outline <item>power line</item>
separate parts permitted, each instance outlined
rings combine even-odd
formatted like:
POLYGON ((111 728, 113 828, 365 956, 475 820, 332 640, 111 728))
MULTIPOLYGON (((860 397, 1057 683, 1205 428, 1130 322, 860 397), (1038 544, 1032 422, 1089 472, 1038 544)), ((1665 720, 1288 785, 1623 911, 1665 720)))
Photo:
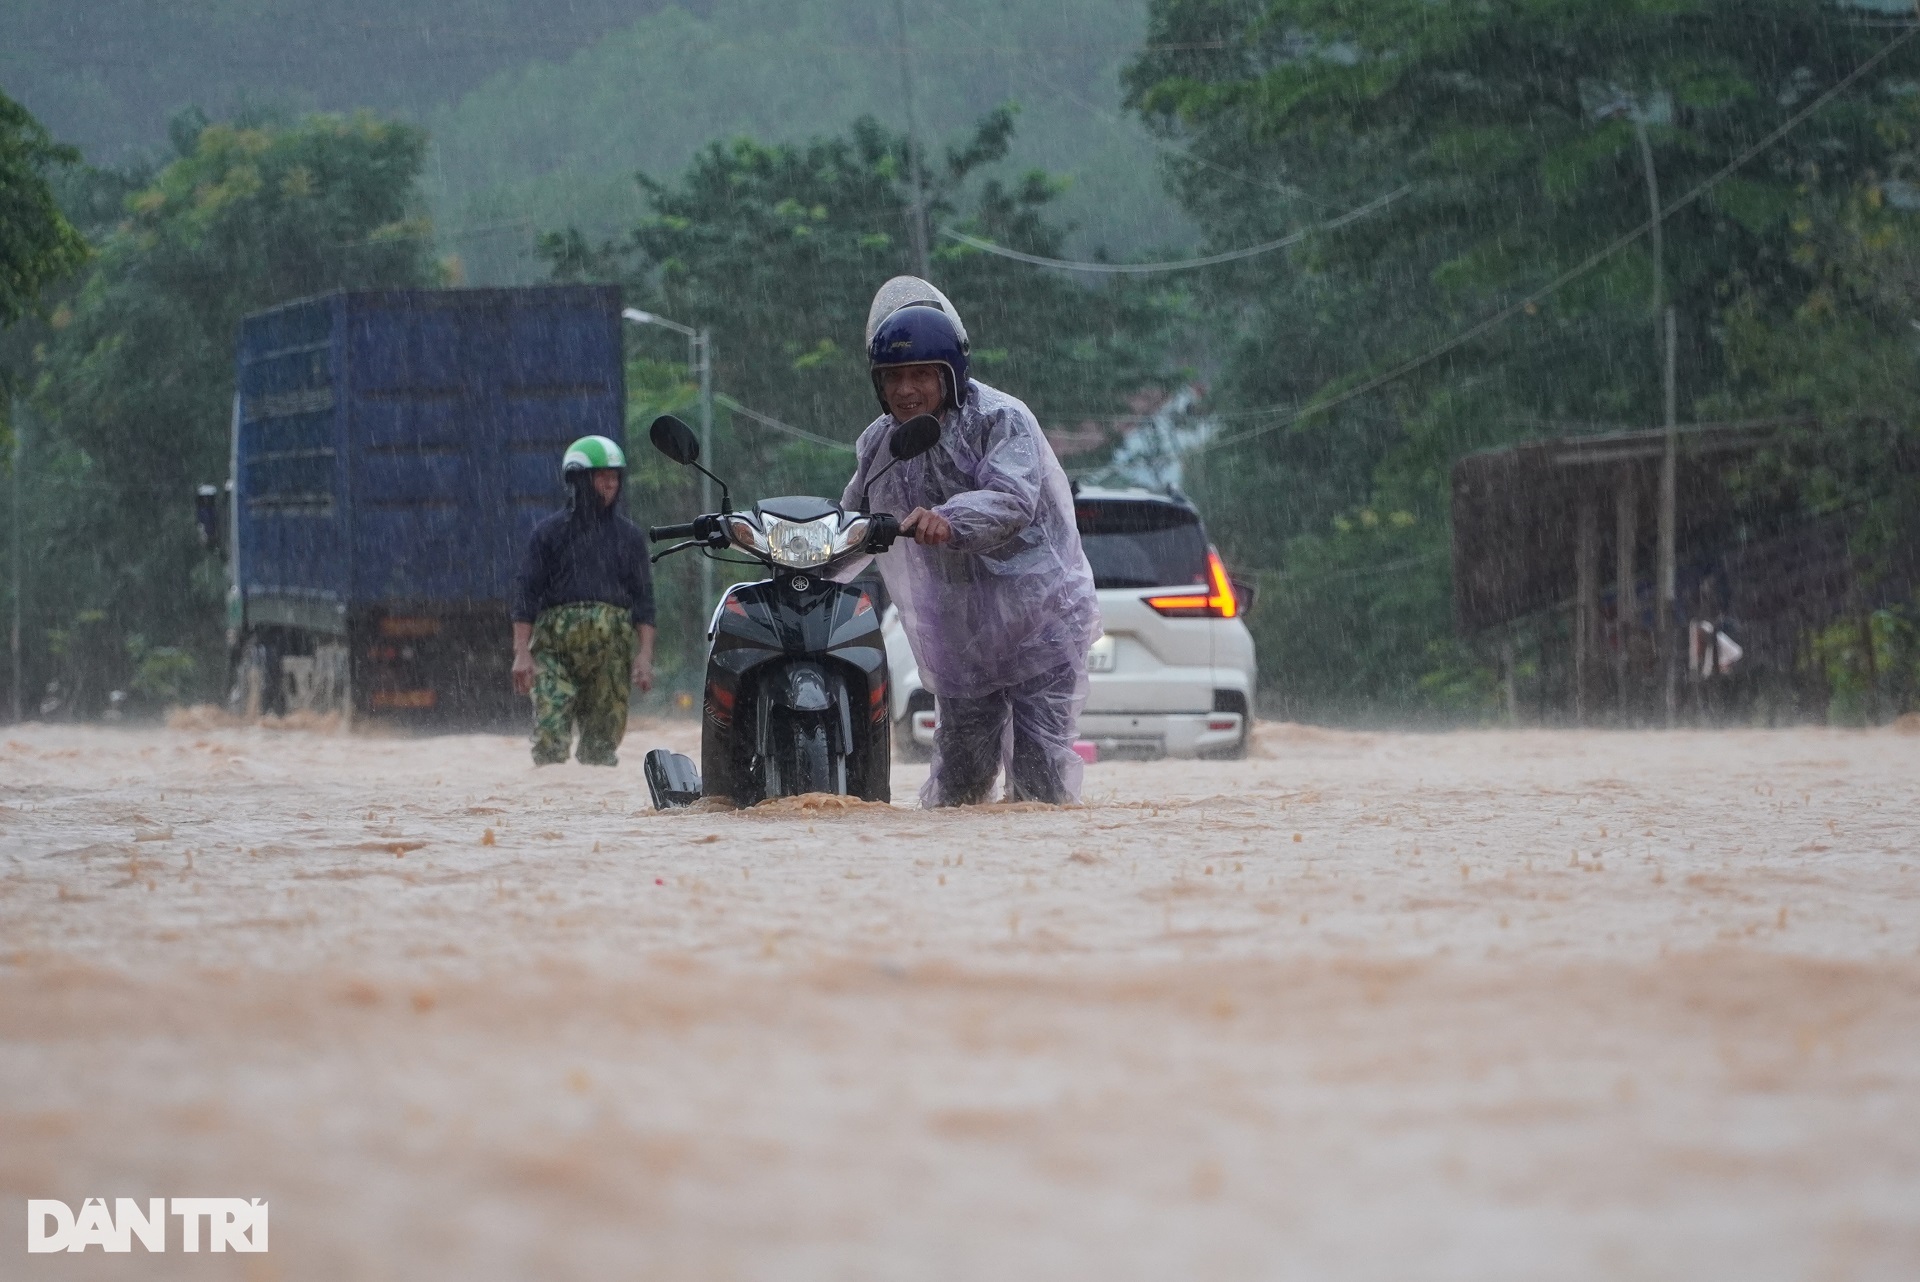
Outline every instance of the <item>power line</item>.
POLYGON ((979 250, 1016 261, 1043 267, 1102 274, 1146 274, 1202 268, 1251 258, 1296 244, 1316 233, 1333 230, 1359 220, 1390 204, 1411 190, 1411 185, 1405 185, 1336 218, 1304 228, 1272 241, 1231 251, 1189 259, 1147 263, 1113 263, 1064 260, 1028 254, 948 228, 941 229, 943 235, 979 250))
POLYGON ((1284 584, 1328 581, 1385 574, 1429 563, 1449 557, 1450 551, 1443 549, 1392 561, 1311 573, 1301 573, 1275 569, 1251 567, 1235 567, 1236 573, 1272 578, 1284 584))
POLYGON ((1640 225, 1553 279, 1546 285, 1424 353, 1327 400, 1284 415, 1270 423, 1199 443, 1190 453, 1196 455, 1246 441, 1334 409, 1430 363, 1483 335, 1527 308, 1537 304, 1653 230, 1655 226, 1693 203, 1801 124, 1920 33, 1918 26, 1900 35, 1824 93, 1698 185, 1640 225))
POLYGON ((802 440, 846 453, 855 453, 853 445, 817 434, 785 423, 747 407, 725 394, 716 392, 712 398, 730 410, 766 427, 802 440))
POLYGON ((534 223, 532 218, 525 217, 505 221, 475 225, 463 228, 437 229, 430 225, 411 230, 387 232, 377 231, 366 236, 350 240, 326 242, 328 248, 358 248, 412 241, 443 241, 479 238, 518 228, 531 229, 534 223))

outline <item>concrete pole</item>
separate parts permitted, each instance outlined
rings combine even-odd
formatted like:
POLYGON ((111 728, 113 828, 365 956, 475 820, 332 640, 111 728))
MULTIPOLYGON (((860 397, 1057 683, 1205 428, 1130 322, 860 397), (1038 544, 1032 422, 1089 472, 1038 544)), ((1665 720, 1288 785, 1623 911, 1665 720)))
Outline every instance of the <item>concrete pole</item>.
MULTIPOLYGON (((1657 328, 1664 305, 1664 255, 1663 214, 1656 171, 1643 111, 1636 104, 1633 115, 1650 206, 1652 255, 1654 260, 1654 273, 1652 296, 1652 312, 1657 328)), ((1658 331, 1656 327, 1656 355, 1659 347, 1658 331)))
POLYGON ((1673 636, 1675 557, 1675 506, 1677 455, 1675 368, 1677 347, 1674 310, 1664 296, 1664 213, 1643 110, 1636 103, 1634 119, 1649 201, 1654 274, 1652 296, 1656 333, 1656 357, 1663 370, 1666 435, 1663 447, 1658 511, 1659 539, 1656 593, 1656 650, 1661 667, 1668 729, 1675 724, 1677 709, 1677 650, 1673 636))

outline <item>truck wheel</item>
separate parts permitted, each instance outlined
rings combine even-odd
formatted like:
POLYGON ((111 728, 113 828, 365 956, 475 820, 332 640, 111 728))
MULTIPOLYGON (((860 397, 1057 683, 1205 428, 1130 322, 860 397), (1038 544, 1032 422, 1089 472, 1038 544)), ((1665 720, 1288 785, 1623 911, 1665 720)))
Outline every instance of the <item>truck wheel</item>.
POLYGON ((261 686, 262 680, 259 661, 254 647, 250 644, 244 644, 239 647, 231 665, 231 679, 227 702, 227 710, 232 716, 245 718, 256 714, 262 694, 261 686))
POLYGON ((269 636, 255 634, 243 644, 230 697, 231 711, 236 715, 248 718, 266 715, 283 715, 286 710, 285 677, 282 671, 282 646, 269 636))
POLYGON ((901 762, 924 763, 931 758, 930 750, 917 742, 913 735, 913 722, 917 713, 935 710, 935 698, 926 691, 917 691, 909 697, 906 714, 894 724, 894 754, 901 762))

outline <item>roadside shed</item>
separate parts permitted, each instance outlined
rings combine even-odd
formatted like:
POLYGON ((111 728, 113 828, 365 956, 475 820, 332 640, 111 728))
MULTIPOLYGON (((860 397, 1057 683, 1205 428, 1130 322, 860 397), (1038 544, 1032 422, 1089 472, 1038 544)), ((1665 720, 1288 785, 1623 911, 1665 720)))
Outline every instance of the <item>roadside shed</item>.
POLYGON ((1452 470, 1453 614, 1462 635, 1512 637, 1516 624, 1546 617, 1563 652, 1536 666, 1565 671, 1571 713, 1580 722, 1610 704, 1622 722, 1660 706, 1670 663, 1685 662, 1688 620, 1738 620, 1746 671, 1767 670, 1791 678, 1807 630, 1841 616, 1859 603, 1845 514, 1815 519, 1734 484, 1734 474, 1806 420, 1687 425, 1676 432, 1671 616, 1662 624, 1659 554, 1660 476, 1667 433, 1659 429, 1536 441, 1466 456, 1452 470))

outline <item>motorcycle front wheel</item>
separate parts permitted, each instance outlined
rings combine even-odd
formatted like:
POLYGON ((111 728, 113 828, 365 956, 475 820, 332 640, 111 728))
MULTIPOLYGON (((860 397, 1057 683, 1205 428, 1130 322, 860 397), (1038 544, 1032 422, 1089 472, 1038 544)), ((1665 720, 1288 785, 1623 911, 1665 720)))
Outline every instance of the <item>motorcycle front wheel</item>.
POLYGON ((816 792, 843 794, 847 791, 845 760, 830 751, 825 721, 817 717, 790 717, 775 727, 771 754, 766 762, 766 795, 770 797, 799 795, 816 792))

